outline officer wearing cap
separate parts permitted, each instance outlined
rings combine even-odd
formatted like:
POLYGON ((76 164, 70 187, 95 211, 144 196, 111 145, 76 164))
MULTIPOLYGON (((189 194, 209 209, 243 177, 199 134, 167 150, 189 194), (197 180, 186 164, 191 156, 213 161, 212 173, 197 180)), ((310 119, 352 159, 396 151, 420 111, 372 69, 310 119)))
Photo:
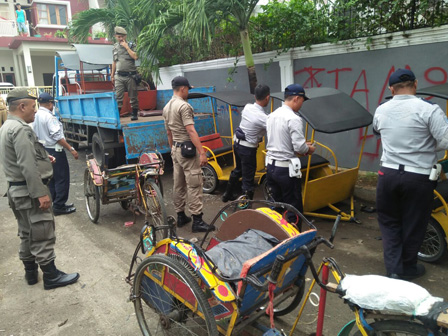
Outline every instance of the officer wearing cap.
POLYGON ((8 186, 7 193, 9 204, 18 222, 18 231, 21 241, 19 251, 19 256, 25 267, 25 279, 30 286, 38 282, 38 264, 43 272, 44 289, 50 289, 65 286, 76 282, 79 277, 79 273, 67 274, 58 270, 54 264, 55 254, 54 250, 55 240, 55 224, 53 214, 51 210, 51 200, 47 184, 53 173, 52 164, 53 157, 49 156, 31 128, 28 124, 34 121, 36 110, 36 93, 26 88, 18 88, 11 91, 6 98, 9 106, 9 116, 5 123, 0 129, 0 158, 8 186))
POLYGON ((206 155, 194 126, 194 112, 192 106, 186 101, 191 87, 186 77, 179 76, 172 79, 173 96, 163 109, 163 116, 167 133, 169 144, 171 148, 171 155, 173 163, 173 177, 174 181, 173 190, 174 206, 178 216, 177 226, 182 227, 191 221, 191 217, 186 216, 184 210, 188 200, 188 208, 193 217, 192 232, 204 232, 211 227, 203 221, 202 216, 203 203, 202 199, 203 195, 202 189, 203 185, 201 166, 206 165, 208 161, 206 155), (187 148, 191 148, 189 157, 182 156, 182 147, 183 143, 187 148))
MULTIPOLYGON (((289 167, 291 160, 296 158, 297 154, 304 155, 310 155, 315 151, 315 147, 306 141, 304 134, 304 127, 302 119, 296 114, 300 109, 303 103, 308 99, 302 86, 298 84, 292 84, 286 87, 284 94, 285 99, 283 105, 270 114, 267 119, 267 182, 271 195, 275 201, 287 203, 293 206, 302 213, 303 211, 300 175, 291 177, 289 167)), ((295 215, 289 214, 288 220, 292 223, 296 223, 298 220, 295 215)))
POLYGON ((253 199, 255 186, 254 181, 257 165, 257 159, 256 159, 258 143, 261 142, 266 132, 266 124, 267 116, 263 108, 268 105, 270 98, 270 89, 267 85, 259 84, 254 91, 256 103, 252 104, 247 104, 242 111, 241 123, 235 132, 234 139, 234 151, 236 166, 230 175, 226 190, 222 197, 222 201, 234 200, 236 196, 234 192, 235 187, 242 176, 242 187, 243 193, 247 199, 253 199))
POLYGON ((123 103, 124 92, 127 91, 129 96, 132 109, 132 113, 131 120, 138 120, 138 112, 139 108, 137 92, 137 84, 133 76, 137 74, 137 69, 134 61, 138 59, 138 55, 135 51, 136 46, 134 43, 126 41, 127 33, 124 28, 118 26, 114 28, 116 41, 118 42, 114 44, 113 51, 113 59, 111 80, 115 86, 115 90, 119 113, 120 113, 123 103))
POLYGON ((433 192, 436 186, 437 181, 430 180, 431 169, 437 162, 436 151, 448 149, 448 121, 444 113, 439 106, 415 96, 417 88, 417 81, 413 72, 406 69, 398 69, 389 77, 389 88, 392 94, 393 98, 378 107, 374 115, 373 126, 374 133, 381 137, 383 151, 381 159, 382 166, 378 172, 377 201, 378 220, 382 235, 385 267, 389 277, 398 278, 409 280, 422 276, 425 272, 424 266, 417 263, 417 255, 423 241, 430 216, 434 197, 433 192))
POLYGON ((53 177, 48 185, 50 190, 53 202, 53 211, 55 215, 59 215, 72 213, 77 210, 72 203, 66 203, 69 197, 70 179, 70 170, 66 154, 64 148, 72 154, 75 159, 78 159, 78 153, 65 139, 62 124, 53 113, 54 103, 54 99, 49 93, 43 93, 38 97, 39 108, 36 114, 33 128, 39 140, 44 146, 47 152, 54 157, 56 160, 53 166, 53 177))

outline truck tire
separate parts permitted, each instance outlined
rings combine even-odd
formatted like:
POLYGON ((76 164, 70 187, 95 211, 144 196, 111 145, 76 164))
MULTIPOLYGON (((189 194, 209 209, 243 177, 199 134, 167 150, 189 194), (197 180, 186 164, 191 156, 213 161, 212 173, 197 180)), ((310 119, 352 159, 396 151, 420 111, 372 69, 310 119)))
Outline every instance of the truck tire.
POLYGON ((101 167, 104 167, 105 161, 105 154, 108 153, 109 159, 109 163, 113 155, 113 150, 105 150, 103 141, 98 133, 94 133, 92 137, 92 149, 93 155, 96 160, 101 167))

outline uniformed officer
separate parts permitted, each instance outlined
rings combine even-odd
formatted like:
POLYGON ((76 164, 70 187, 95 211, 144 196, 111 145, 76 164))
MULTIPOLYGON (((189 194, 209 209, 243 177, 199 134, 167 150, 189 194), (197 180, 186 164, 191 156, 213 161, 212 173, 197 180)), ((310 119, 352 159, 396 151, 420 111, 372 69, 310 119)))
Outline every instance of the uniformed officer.
MULTIPOLYGON (((308 99, 302 86, 298 84, 292 84, 286 87, 284 94, 285 100, 282 106, 269 115, 267 119, 267 183, 271 194, 275 201, 287 203, 293 206, 302 213, 303 209, 301 190, 301 182, 300 175, 291 177, 289 167, 291 163, 291 159, 295 159, 297 154, 306 155, 310 155, 315 151, 315 147, 307 143, 303 133, 304 127, 302 119, 296 114, 300 109, 304 101, 308 99)), ((288 220, 294 224, 298 221, 295 215, 290 214, 288 220)), ((296 223, 300 226, 300 222, 296 223)))
POLYGON ((7 118, 8 112, 7 114, 7 109, 6 104, 3 98, 1 96, 0 98, 0 128, 3 125, 7 118))
POLYGON ((257 159, 256 159, 258 143, 261 142, 266 132, 266 122, 267 116, 263 108, 268 105, 270 98, 270 88, 266 85, 258 84, 254 91, 256 102, 253 104, 247 104, 242 111, 242 120, 234 135, 234 151, 236 166, 230 175, 226 190, 222 197, 223 202, 235 199, 234 190, 236 185, 242 176, 242 186, 243 194, 249 199, 253 199, 255 186, 254 181, 257 165, 257 159))
POLYGON ((125 29, 117 26, 115 29, 115 37, 118 42, 114 44, 113 51, 113 58, 111 79, 115 86, 115 92, 119 111, 120 113, 123 103, 124 92, 127 90, 132 108, 132 113, 131 120, 138 120, 138 112, 139 108, 138 99, 137 84, 134 79, 133 76, 137 74, 137 69, 134 61, 138 59, 138 55, 135 51, 136 46, 134 43, 126 41, 127 33, 125 29))
POLYGON ((49 187, 53 203, 53 209, 54 215, 68 214, 77 211, 73 203, 66 204, 69 196, 70 180, 70 169, 64 147, 72 154, 75 159, 78 159, 78 153, 65 139, 62 124, 53 113, 54 103, 54 99, 49 93, 43 93, 38 97, 39 108, 36 114, 33 128, 39 140, 44 146, 47 152, 54 157, 56 160, 53 166, 53 177, 49 183, 49 187))
POLYGON ((51 289, 75 283, 79 277, 79 273, 66 274, 58 270, 54 264, 55 254, 54 250, 55 240, 55 224, 53 214, 51 210, 51 199, 46 185, 51 177, 53 172, 51 161, 53 157, 49 156, 31 128, 28 124, 34 121, 36 110, 36 96, 34 92, 25 88, 18 88, 11 91, 7 97, 10 113, 6 122, 0 129, 0 158, 8 186, 7 194, 10 206, 18 222, 18 231, 21 241, 19 252, 19 256, 25 267, 25 278, 30 286, 38 282, 38 264, 43 272, 44 289, 51 289))
POLYGON ((180 228, 192 220, 186 215, 184 211, 188 196, 188 208, 193 217, 192 232, 204 232, 211 227, 202 220, 203 196, 203 183, 201 167, 207 164, 207 159, 206 155, 194 126, 194 114, 192 106, 186 102, 191 87, 186 77, 179 76, 172 79, 173 96, 163 109, 163 116, 168 137, 169 144, 171 148, 171 155, 173 163, 173 177, 174 181, 173 190, 174 206, 178 216, 177 224, 180 228), (182 156, 182 144, 186 145, 184 155, 189 157, 182 156))
POLYGON ((381 159, 381 167, 378 173, 377 200, 378 221, 381 230, 384 253, 384 259, 387 275, 394 278, 409 280, 422 276, 425 272, 424 266, 417 263, 417 255, 423 241, 430 216, 434 197, 433 193, 437 182, 429 179, 431 169, 437 162, 436 150, 448 149, 448 121, 444 113, 439 106, 415 96, 417 88, 417 81, 413 72, 406 69, 399 69, 390 76, 389 85, 393 98, 389 101, 379 106, 374 115, 373 128, 375 133, 381 136, 383 151, 381 159))

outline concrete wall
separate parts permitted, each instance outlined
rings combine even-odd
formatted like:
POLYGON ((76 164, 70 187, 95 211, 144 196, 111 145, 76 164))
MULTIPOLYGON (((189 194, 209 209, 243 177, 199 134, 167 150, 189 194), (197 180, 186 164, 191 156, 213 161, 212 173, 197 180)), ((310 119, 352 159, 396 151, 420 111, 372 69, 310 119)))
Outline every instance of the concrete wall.
MULTIPOLYGON (((331 87, 339 89, 355 99, 373 114, 376 108, 390 92, 387 87, 389 75, 397 68, 408 67, 414 71, 419 81, 419 88, 445 83, 448 78, 448 65, 446 58, 448 47, 448 25, 432 29, 421 29, 410 32, 406 35, 399 33, 390 34, 373 37, 369 45, 363 39, 337 44, 324 44, 312 46, 310 50, 296 48, 279 56, 274 52, 255 55, 258 82, 269 84, 272 93, 283 90, 285 86, 293 82, 300 83, 306 88, 317 87, 331 87), (270 64, 266 69, 265 64, 270 64)), ((243 57, 238 62, 237 73, 233 75, 233 82, 227 82, 228 72, 233 66, 235 59, 233 58, 179 65, 161 69, 162 84, 158 88, 170 88, 170 79, 177 75, 185 75, 194 86, 215 86, 217 91, 236 90, 250 91, 243 57)), ((341 167, 351 167, 356 165, 360 150, 362 133, 360 129, 335 135, 316 134, 317 140, 330 146, 335 152, 341 167)), ((374 137, 370 126, 368 133, 368 138, 362 160, 361 169, 375 172, 378 168, 381 152, 381 142, 374 137)), ((224 129, 228 131, 228 113, 221 113, 218 120, 224 124, 224 129)), ((234 111, 233 116, 236 127, 239 119, 238 111, 234 111)), ((435 100, 442 107, 445 111, 445 101, 435 100)))
POLYGON ((32 56, 31 59, 32 59, 32 63, 34 75, 35 83, 36 86, 42 86, 44 85, 43 74, 45 73, 49 73, 54 74, 54 57, 48 56, 32 56))

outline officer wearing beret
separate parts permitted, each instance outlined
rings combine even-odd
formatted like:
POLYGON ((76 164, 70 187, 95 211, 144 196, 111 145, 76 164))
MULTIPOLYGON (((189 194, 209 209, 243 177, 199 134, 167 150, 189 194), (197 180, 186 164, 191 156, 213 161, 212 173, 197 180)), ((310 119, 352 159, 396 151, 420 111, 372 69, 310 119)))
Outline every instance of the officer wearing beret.
POLYGON ((53 203, 53 211, 55 215, 59 215, 72 213, 76 211, 73 203, 66 203, 69 197, 70 177, 70 170, 66 154, 64 148, 72 154, 75 159, 78 159, 78 153, 65 139, 62 124, 53 113, 54 103, 54 98, 49 94, 44 92, 38 97, 39 108, 36 114, 33 128, 39 140, 44 146, 47 152, 54 157, 56 160, 53 166, 53 177, 48 185, 50 190, 53 203))
MULTIPOLYGON (((289 167, 291 160, 296 158, 297 154, 306 155, 310 155, 315 151, 315 147, 307 143, 303 132, 304 128, 302 119, 296 114, 300 109, 303 103, 308 99, 302 86, 298 84, 291 84, 286 87, 284 94, 285 101, 282 106, 269 115, 267 119, 267 184, 271 194, 275 201, 287 203, 293 206, 302 213, 303 207, 301 191, 301 176, 290 176, 289 167)), ((291 223, 295 223, 299 220, 294 216, 290 215, 288 219, 291 223)))
POLYGON ((28 124, 34 121, 36 110, 36 93, 26 88, 19 88, 11 91, 7 97, 10 113, 6 122, 0 129, 0 158, 8 186, 7 193, 9 204, 18 222, 18 230, 21 241, 19 251, 19 256, 25 267, 25 279, 30 286, 38 283, 38 264, 43 272, 44 289, 51 289, 75 283, 79 277, 79 273, 67 274, 58 270, 54 264, 55 254, 54 250, 55 240, 55 224, 53 214, 51 210, 51 200, 47 185, 53 174, 52 163, 53 157, 49 156, 31 128, 28 124))
POLYGON ((115 29, 115 37, 118 42, 114 44, 113 51, 113 58, 111 79, 115 86, 115 92, 119 111, 120 113, 123 103, 124 92, 127 90, 132 108, 132 113, 131 120, 138 120, 138 111, 139 107, 138 100, 137 84, 134 79, 133 76, 137 74, 135 62, 139 57, 135 51, 136 44, 126 41, 127 33, 125 29, 117 26, 115 29))
POLYGON ((439 106, 415 96, 417 88, 417 81, 413 72, 406 69, 399 69, 390 76, 389 85, 393 98, 378 107, 374 115, 373 126, 374 133, 381 137, 383 150, 381 161, 382 166, 378 172, 377 201, 378 220, 382 235, 385 267, 389 277, 410 280, 424 275, 425 269, 423 265, 417 263, 417 255, 423 241, 430 216, 434 197, 433 192, 438 181, 430 179, 431 168, 437 163, 436 151, 448 149, 448 121, 444 113, 439 106))

